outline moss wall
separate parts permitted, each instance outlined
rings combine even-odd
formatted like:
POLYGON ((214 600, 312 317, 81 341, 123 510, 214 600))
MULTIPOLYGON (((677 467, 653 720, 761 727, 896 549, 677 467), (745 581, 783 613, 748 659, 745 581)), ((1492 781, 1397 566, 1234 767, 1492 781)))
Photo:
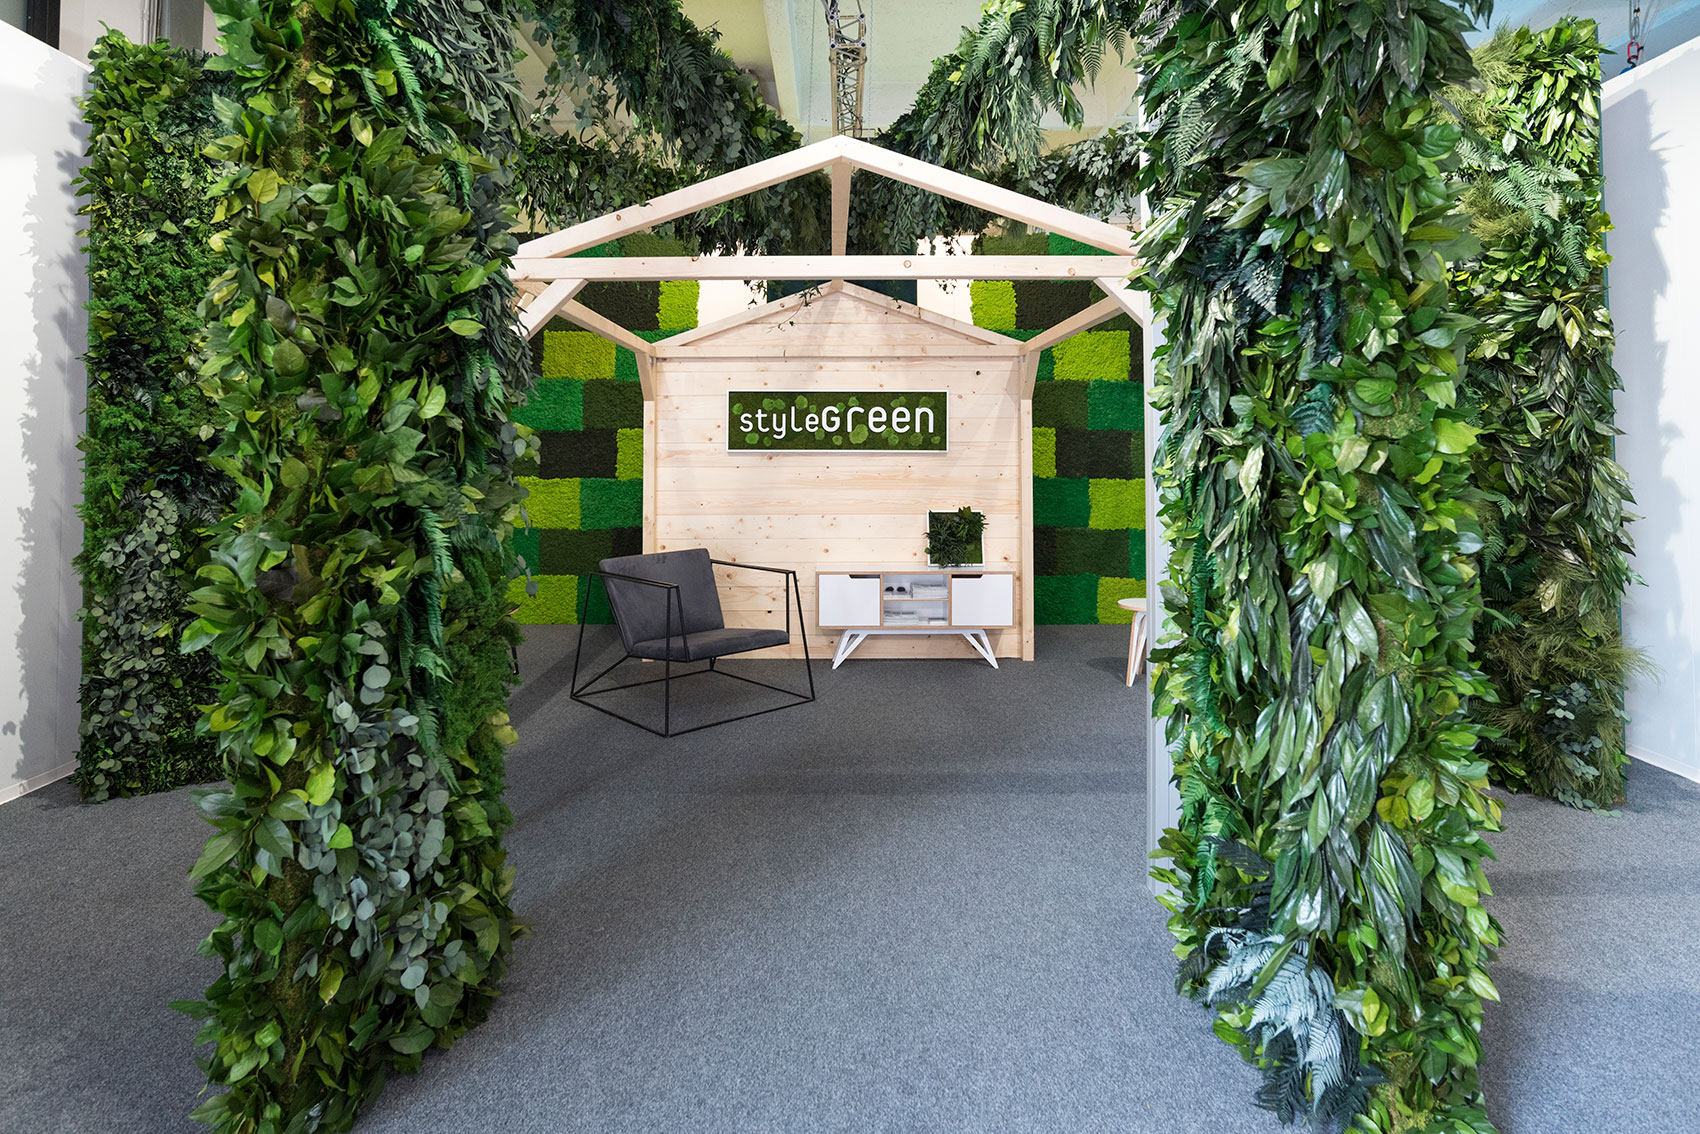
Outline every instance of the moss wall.
MULTIPOLYGON (((515 535, 515 551, 524 558, 537 594, 529 594, 526 578, 512 580, 509 593, 517 622, 536 625, 577 622, 588 585, 587 573, 603 558, 642 551, 642 403, 635 354, 557 317, 532 342, 538 382, 528 404, 514 418, 538 432, 542 444, 536 466, 522 470, 530 528, 515 535)), ((694 282, 592 284, 579 294, 581 303, 653 342, 697 325, 699 286, 694 282)), ((683 245, 639 233, 580 255, 686 255, 683 245)), ((588 617, 595 623, 609 620, 599 587, 588 617)))
MULTIPOLYGON (((1116 605, 1117 599, 1145 595, 1145 512, 1146 470, 1144 465, 1142 339, 1138 325, 1123 316, 1042 351, 1034 395, 1035 619, 1038 624, 1129 623, 1131 614, 1116 605)), ((1087 281, 977 281, 970 286, 975 325, 1029 339, 1097 301, 1103 294, 1087 281)), ((1043 235, 982 238, 975 250, 983 255, 1092 254, 1098 251, 1061 237, 1043 235)))

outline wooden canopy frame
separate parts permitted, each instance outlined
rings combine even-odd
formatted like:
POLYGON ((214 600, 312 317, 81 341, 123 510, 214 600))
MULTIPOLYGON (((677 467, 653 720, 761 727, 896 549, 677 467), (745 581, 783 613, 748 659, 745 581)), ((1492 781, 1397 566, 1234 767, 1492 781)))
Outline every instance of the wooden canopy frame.
POLYGON ((603 281, 710 280, 827 280, 836 283, 855 279, 1048 280, 1091 279, 1107 297, 1026 342, 987 331, 1035 364, 1024 368, 1031 384, 1039 351, 1123 313, 1146 328, 1150 322, 1150 303, 1126 281, 1138 267, 1132 234, 1105 222, 849 136, 839 135, 523 243, 509 271, 521 293, 521 328, 529 339, 557 315, 635 352, 642 365, 667 347, 650 343, 576 301, 574 297, 587 283, 603 281), (1103 255, 1034 256, 846 255, 851 177, 856 169, 876 173, 1103 250, 1103 255), (831 177, 831 255, 820 256, 729 256, 568 258, 598 245, 821 169, 831 177))

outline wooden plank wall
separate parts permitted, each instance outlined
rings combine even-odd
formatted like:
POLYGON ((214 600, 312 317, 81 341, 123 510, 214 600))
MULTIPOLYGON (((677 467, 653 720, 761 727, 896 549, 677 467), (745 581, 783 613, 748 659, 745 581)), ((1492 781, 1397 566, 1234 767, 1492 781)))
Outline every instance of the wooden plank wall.
MULTIPOLYGON (((653 402, 646 416, 645 545, 658 551, 704 546, 717 558, 797 569, 811 652, 827 657, 837 634, 819 631, 815 620, 817 571, 925 565, 925 513, 969 504, 987 514, 986 566, 1018 573, 1017 627, 989 634, 998 657, 1030 657, 1031 583, 1031 418, 1021 397, 1021 359, 1007 345, 996 345, 879 296, 849 287, 670 348, 652 362, 653 402), (731 389, 944 390, 949 394, 949 452, 731 453, 726 449, 726 393, 731 389)), ((783 597, 775 576, 717 568, 728 625, 784 625, 783 597)), ((856 657, 974 657, 960 637, 880 637, 865 642, 856 657)), ((773 656, 801 656, 797 643, 773 656)))

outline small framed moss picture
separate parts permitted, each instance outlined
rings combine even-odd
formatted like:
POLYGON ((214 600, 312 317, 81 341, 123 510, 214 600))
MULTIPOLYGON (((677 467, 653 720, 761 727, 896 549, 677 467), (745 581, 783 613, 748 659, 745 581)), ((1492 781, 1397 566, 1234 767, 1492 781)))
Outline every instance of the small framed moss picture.
POLYGON ((931 511, 927 512, 926 553, 928 565, 942 568, 984 566, 983 540, 986 521, 985 514, 966 506, 951 511, 931 511))

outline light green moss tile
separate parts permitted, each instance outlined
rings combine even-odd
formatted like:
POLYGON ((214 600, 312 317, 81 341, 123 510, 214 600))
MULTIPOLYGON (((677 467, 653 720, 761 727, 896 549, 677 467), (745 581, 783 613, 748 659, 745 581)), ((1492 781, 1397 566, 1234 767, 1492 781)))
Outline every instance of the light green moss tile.
POLYGON ((1098 580, 1097 597, 1097 616, 1099 624, 1131 624, 1134 612, 1118 606, 1118 600, 1125 598, 1146 597, 1146 584, 1144 579, 1103 577, 1098 580))
POLYGON ((1033 476, 1040 478, 1054 478, 1056 474, 1056 432, 1054 428, 1036 426, 1033 430, 1033 476))
POLYGON ((537 595, 527 594, 527 580, 522 577, 510 580, 506 594, 510 606, 519 608, 513 616, 515 622, 526 625, 571 624, 577 621, 579 590, 579 578, 573 575, 533 575, 530 580, 536 587, 537 595))
POLYGON ((517 482, 528 490, 529 496, 521 502, 533 527, 552 529, 575 529, 580 527, 580 482, 577 478, 546 479, 535 477, 519 477, 517 482))
POLYGON ((1085 331, 1052 347, 1055 359, 1054 377, 1059 380, 1099 381, 1127 381, 1129 374, 1131 351, 1129 332, 1124 331, 1085 331))
POLYGON ((1132 529, 1144 530, 1145 525, 1145 481, 1130 479, 1091 479, 1090 484, 1090 527, 1101 530, 1132 529))
POLYGON ((970 290, 972 318, 975 325, 987 329, 1004 331, 1016 329, 1016 299, 1013 281, 971 281, 970 290))
POLYGON ((697 327, 701 285, 696 281, 666 281, 661 283, 658 311, 658 327, 667 330, 682 330, 697 327))
POLYGON ((641 479, 643 472, 643 430, 639 427, 634 429, 621 429, 617 431, 617 445, 616 478, 622 480, 641 479))
POLYGON ((541 376, 546 379, 570 378, 587 380, 600 379, 612 379, 615 375, 615 344, 589 331, 545 331, 541 376))

